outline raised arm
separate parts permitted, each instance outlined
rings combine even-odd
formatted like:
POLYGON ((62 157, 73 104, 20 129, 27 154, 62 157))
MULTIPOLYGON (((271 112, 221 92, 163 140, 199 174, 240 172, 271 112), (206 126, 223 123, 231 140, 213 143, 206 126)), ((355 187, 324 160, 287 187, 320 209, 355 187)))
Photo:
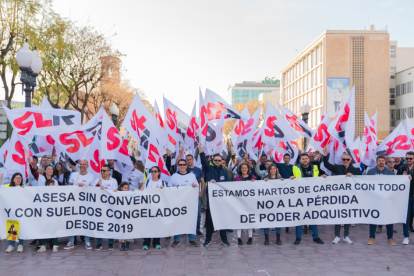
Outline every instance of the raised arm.
POLYGON ((203 149, 200 143, 199 143, 198 147, 199 151, 199 153, 201 161, 202 167, 204 171, 204 172, 208 172, 209 171, 209 167, 210 167, 209 163, 206 157, 204 151, 203 153, 203 149))

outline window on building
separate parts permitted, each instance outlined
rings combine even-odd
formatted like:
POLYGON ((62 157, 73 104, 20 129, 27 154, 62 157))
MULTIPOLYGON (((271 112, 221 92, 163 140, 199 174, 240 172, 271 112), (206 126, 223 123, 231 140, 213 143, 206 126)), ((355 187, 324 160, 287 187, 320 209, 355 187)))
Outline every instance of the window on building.
POLYGON ((396 46, 390 46, 390 57, 396 57, 396 46))
POLYGON ((398 110, 395 110, 395 120, 398 121, 400 120, 400 109, 396 109, 398 110))
POLYGON ((396 96, 400 96, 401 95, 400 90, 400 85, 397 85, 396 88, 396 96))
POLYGON ((395 127, 396 115, 395 117, 396 113, 396 110, 390 110, 390 125, 391 127, 395 127))
POLYGON ((395 92, 395 88, 390 88, 390 105, 395 105, 395 95, 396 97, 395 92))
POLYGON ((390 67, 390 77, 391 79, 395 79, 396 69, 395 67, 390 67))
POLYGON ((318 54, 319 52, 319 46, 315 51, 315 64, 318 64, 319 62, 319 58, 318 54))

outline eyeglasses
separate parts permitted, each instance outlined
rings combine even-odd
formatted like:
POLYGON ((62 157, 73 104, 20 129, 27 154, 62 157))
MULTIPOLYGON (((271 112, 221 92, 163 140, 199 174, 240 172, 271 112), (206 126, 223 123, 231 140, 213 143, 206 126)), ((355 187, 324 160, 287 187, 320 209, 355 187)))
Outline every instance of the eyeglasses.
POLYGON ((158 171, 156 170, 152 170, 149 172, 154 173, 158 173, 158 171))
POLYGON ((395 161, 386 161, 389 163, 395 163, 395 161))
POLYGON ((221 162, 221 160, 216 160, 218 159, 214 160, 212 161, 214 162, 221 162))
POLYGON ((413 158, 406 158, 406 160, 413 160, 413 158))
POLYGON ((181 167, 182 166, 186 166, 186 164, 179 164, 177 165, 181 167))
POLYGON ((350 161, 352 159, 344 159, 343 157, 342 161, 350 161))
POLYGON ((108 172, 110 170, 105 170, 101 169, 101 172, 108 172))
POLYGON ((19 179, 19 180, 23 178, 19 177, 15 177, 15 179, 19 179))

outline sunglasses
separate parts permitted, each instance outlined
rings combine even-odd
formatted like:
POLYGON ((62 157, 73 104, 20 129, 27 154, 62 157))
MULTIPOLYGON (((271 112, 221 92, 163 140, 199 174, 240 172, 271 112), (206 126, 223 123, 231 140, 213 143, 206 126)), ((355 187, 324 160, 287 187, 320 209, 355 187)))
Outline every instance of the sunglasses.
POLYGON ((344 159, 343 157, 342 161, 350 161, 352 159, 344 159))
POLYGON ((406 160, 413 160, 413 158, 406 158, 406 160))
POLYGON ((186 166, 186 164, 179 164, 177 165, 181 167, 182 166, 186 166))
POLYGON ((389 163, 395 163, 395 161, 386 161, 389 163))
POLYGON ((108 172, 110 170, 105 170, 101 169, 101 172, 108 172))
POLYGON ((158 171, 156 170, 152 170, 149 172, 154 173, 158 173, 158 171))
POLYGON ((221 160, 213 160, 213 162, 221 162, 221 160))

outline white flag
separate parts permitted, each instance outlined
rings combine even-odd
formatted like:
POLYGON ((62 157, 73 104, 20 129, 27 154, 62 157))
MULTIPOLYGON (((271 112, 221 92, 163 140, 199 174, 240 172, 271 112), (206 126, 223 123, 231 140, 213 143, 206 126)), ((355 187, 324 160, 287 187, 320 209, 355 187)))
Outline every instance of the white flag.
POLYGON ((237 154, 242 157, 249 151, 249 147, 252 147, 252 139, 257 127, 259 121, 261 110, 261 106, 245 123, 245 125, 241 131, 235 145, 236 150, 236 154, 237 154))
POLYGON ((285 107, 279 104, 280 109, 284 115, 285 119, 289 122, 289 124, 296 132, 299 136, 304 137, 311 139, 313 132, 312 128, 311 128, 301 119, 294 113, 292 111, 285 107))
POLYGON ((392 131, 376 149, 376 155, 382 155, 388 157, 405 157, 407 151, 412 151, 413 147, 410 140, 409 140, 407 132, 403 125, 402 120, 397 127, 392 131))

